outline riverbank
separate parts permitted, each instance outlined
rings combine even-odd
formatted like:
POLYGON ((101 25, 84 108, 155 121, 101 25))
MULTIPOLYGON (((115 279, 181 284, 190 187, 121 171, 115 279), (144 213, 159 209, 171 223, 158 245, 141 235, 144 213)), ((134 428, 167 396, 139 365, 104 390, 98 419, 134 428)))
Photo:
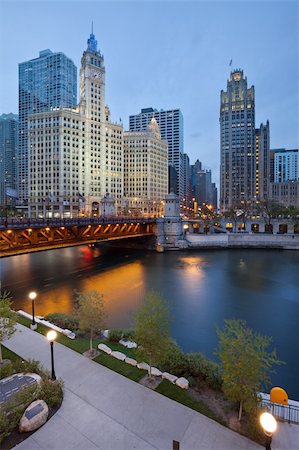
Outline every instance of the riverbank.
POLYGON ((205 248, 209 249, 216 248, 220 249, 241 248, 272 249, 299 250, 299 234, 284 234, 280 235, 251 233, 235 233, 219 234, 201 235, 193 233, 186 233, 185 240, 187 244, 185 248, 182 244, 183 250, 205 248))

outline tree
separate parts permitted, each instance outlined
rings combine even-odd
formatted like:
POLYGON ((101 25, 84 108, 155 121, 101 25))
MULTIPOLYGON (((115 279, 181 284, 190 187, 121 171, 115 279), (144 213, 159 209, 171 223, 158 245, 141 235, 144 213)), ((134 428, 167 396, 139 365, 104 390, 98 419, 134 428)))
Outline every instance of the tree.
POLYGON ((151 380, 151 369, 153 363, 158 363, 167 350, 170 342, 169 325, 169 309, 162 297, 156 292, 152 291, 147 294, 144 304, 140 308, 135 317, 136 324, 135 333, 136 340, 139 346, 142 346, 139 349, 140 356, 146 359, 149 364, 149 377, 151 380))
POLYGON ((239 402, 239 411, 238 420, 241 420, 243 407, 246 412, 254 410, 258 401, 258 392, 261 392, 264 387, 270 383, 269 373, 273 372, 272 367, 275 364, 281 364, 282 362, 278 360, 275 349, 269 353, 268 348, 271 341, 270 337, 263 336, 248 328, 245 321, 237 320, 226 320, 225 325, 223 330, 216 329, 219 339, 219 344, 217 353, 222 363, 223 369, 223 390, 227 398, 230 400, 239 402))
POLYGON ((2 362, 2 350, 1 345, 4 340, 8 339, 12 336, 15 331, 16 317, 16 313, 11 309, 12 301, 9 293, 5 291, 3 293, 0 289, 0 365, 2 362))
POLYGON ((76 301, 78 305, 77 312, 79 319, 79 329, 83 331, 88 332, 90 337, 90 355, 94 354, 93 353, 93 336, 95 332, 99 332, 104 326, 104 323, 106 315, 105 310, 103 296, 99 292, 95 291, 91 291, 83 293, 77 293, 76 301))
POLYGON ((261 201, 259 205, 257 205, 257 211, 261 214, 264 219, 265 223, 269 226, 271 225, 272 221, 273 218, 277 218, 279 215, 283 213, 283 206, 275 200, 266 199, 262 201, 261 201))

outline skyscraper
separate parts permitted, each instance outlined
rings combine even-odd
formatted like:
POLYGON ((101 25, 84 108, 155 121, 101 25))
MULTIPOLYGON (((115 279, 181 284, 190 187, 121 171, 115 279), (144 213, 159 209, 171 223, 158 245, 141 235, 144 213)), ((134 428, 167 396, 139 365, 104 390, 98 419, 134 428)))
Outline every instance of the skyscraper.
POLYGON ((19 131, 18 164, 18 183, 19 201, 21 205, 27 206, 28 197, 28 115, 34 113, 48 111, 52 108, 67 107, 75 107, 77 100, 77 70, 72 60, 62 53, 54 53, 48 49, 40 52, 39 57, 19 64, 19 131))
POLYGON ((270 170, 270 138, 269 121, 267 121, 266 125, 262 124, 260 126, 255 132, 256 145, 255 158, 256 171, 255 176, 255 195, 257 200, 261 201, 265 200, 268 196, 269 192, 270 170))
POLYGON ((220 176, 220 207, 222 211, 228 210, 233 207, 239 207, 245 202, 249 202, 253 201, 256 193, 255 186, 255 95, 254 86, 247 88, 247 79, 244 75, 242 70, 238 69, 231 72, 230 78, 227 82, 227 91, 221 91, 220 119, 220 145, 221 149, 220 176))
POLYGON ((16 197, 16 192, 14 196, 6 196, 7 192, 13 193, 16 189, 16 156, 18 140, 18 116, 14 114, 2 114, 0 117, 0 205, 5 207, 10 204, 11 204, 16 200, 11 200, 16 197))
POLYGON ((100 201, 105 194, 110 193, 116 202, 116 207, 120 206, 123 193, 123 130, 122 125, 111 122, 109 109, 105 104, 105 73, 104 58, 97 46, 97 42, 92 32, 81 60, 80 79, 80 102, 76 108, 53 108, 49 111, 32 114, 28 116, 30 134, 29 187, 30 215, 35 216, 73 216, 99 210, 100 201))
POLYGON ((176 192, 182 200, 184 196, 184 177, 183 158, 184 146, 183 141, 184 137, 183 124, 183 116, 180 109, 164 110, 157 111, 156 109, 150 108, 141 109, 141 113, 129 116, 129 131, 141 131, 146 130, 151 119, 154 117, 159 125, 162 140, 166 140, 168 144, 168 165, 176 169, 176 180, 177 178, 176 192))

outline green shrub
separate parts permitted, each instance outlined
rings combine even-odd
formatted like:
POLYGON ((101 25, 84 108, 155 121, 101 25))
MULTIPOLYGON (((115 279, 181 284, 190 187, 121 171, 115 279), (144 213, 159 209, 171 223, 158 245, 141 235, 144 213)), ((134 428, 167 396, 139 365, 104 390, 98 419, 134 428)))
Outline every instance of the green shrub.
POLYGON ((42 377, 47 377, 48 373, 38 361, 34 360, 27 360, 29 361, 23 360, 19 360, 14 363, 14 368, 16 373, 20 372, 27 373, 36 373, 42 377))
POLYGON ((53 381, 49 379, 45 379, 40 383, 38 391, 38 398, 43 400, 47 403, 49 407, 53 407, 57 406, 62 402, 63 394, 63 384, 62 380, 59 380, 53 381))
POLYGON ((46 316, 45 319, 46 320, 63 329, 70 329, 71 331, 75 331, 78 329, 79 325, 79 318, 73 315, 69 315, 62 313, 51 313, 46 316))
POLYGON ((188 364, 186 356, 176 344, 175 342, 171 341, 168 348, 167 352, 164 354, 159 363, 159 368, 164 371, 172 373, 178 376, 186 376, 191 375, 188 370, 188 364))
POLYGON ((10 422, 6 414, 2 408, 0 408, 0 444, 10 433, 10 422))
POLYGON ((192 353, 186 355, 187 360, 188 364, 188 374, 194 377, 198 377, 204 380, 207 384, 215 389, 221 390, 222 384, 222 373, 219 365, 205 357, 202 353, 192 353))
POLYGON ((120 329, 109 330, 109 341, 114 342, 119 342, 120 339, 122 339, 122 335, 123 331, 120 329))
POLYGON ((122 338, 125 339, 130 340, 134 340, 135 338, 135 331, 132 329, 125 329, 123 330, 122 331, 122 338))
POLYGON ((7 363, 0 366, 0 379, 1 379, 5 378, 11 375, 15 372, 14 369, 14 367, 12 363, 7 363))

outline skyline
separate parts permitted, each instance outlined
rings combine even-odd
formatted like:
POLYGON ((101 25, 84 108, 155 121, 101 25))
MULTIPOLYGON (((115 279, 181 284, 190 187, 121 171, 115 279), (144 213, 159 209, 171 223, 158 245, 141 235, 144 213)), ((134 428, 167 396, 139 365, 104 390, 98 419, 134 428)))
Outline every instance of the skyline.
POLYGON ((110 108, 113 122, 122 118, 124 129, 128 129, 129 115, 138 114, 142 108, 151 107, 159 109, 181 108, 184 118, 184 150, 189 156, 192 164, 199 158, 205 168, 212 168, 213 180, 219 185, 220 145, 219 111, 221 89, 225 90, 230 71, 239 68, 243 69, 249 86, 254 85, 256 94, 256 127, 270 120, 270 148, 298 148, 298 5, 294 2, 247 2, 242 4, 213 2, 111 2, 73 2, 70 9, 70 2, 1 2, 0 7, 1 60, 6 64, 0 73, 1 92, 0 113, 18 113, 18 63, 38 57, 39 51, 48 48, 55 52, 62 52, 72 59, 79 70, 81 56, 86 47, 93 19, 93 28, 100 50, 104 54, 106 70, 106 101, 110 108), (4 45, 7 39, 9 35, 9 45, 4 45), (248 33, 245 24, 250 24, 248 33))

